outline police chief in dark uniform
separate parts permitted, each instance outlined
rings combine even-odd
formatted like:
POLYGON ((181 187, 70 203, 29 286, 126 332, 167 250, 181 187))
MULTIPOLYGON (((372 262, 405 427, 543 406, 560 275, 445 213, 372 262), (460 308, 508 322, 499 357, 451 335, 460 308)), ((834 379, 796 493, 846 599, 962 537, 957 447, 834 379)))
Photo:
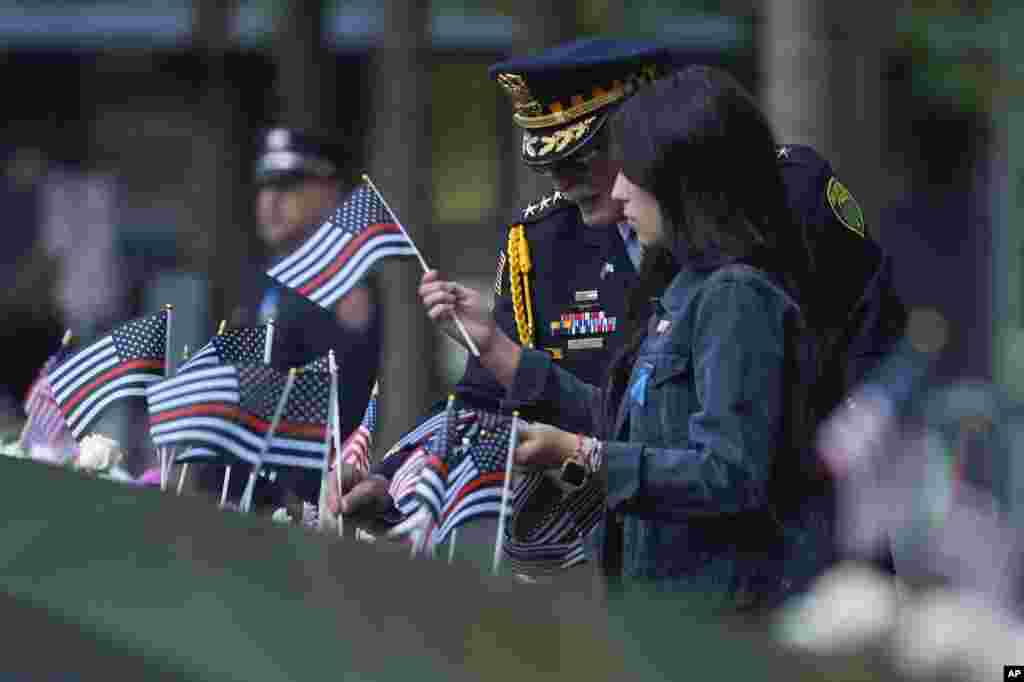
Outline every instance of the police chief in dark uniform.
MULTIPOLYGON (((636 284, 642 251, 611 192, 619 167, 608 144, 607 123, 619 104, 645 85, 681 66, 676 55, 664 47, 643 43, 591 39, 573 42, 527 58, 515 59, 491 66, 490 74, 510 98, 515 124, 522 130, 521 161, 552 180, 553 192, 529 204, 510 224, 499 250, 494 315, 500 328, 523 345, 547 351, 559 365, 587 383, 599 384, 611 359, 625 342, 626 300, 636 284)), ((778 154, 791 205, 808 240, 832 244, 829 234, 837 237, 849 254, 848 238, 869 242, 859 206, 822 158, 808 147, 782 147, 778 154)), ((409 451, 393 448, 370 477, 354 485, 339 504, 333 490, 328 504, 347 513, 371 509, 397 519, 387 484, 409 451)), ((504 405, 504 390, 472 356, 456 391, 462 405, 487 409, 518 408, 529 418, 529 405, 504 405)), ((632 315, 646 320, 646 312, 633 310, 632 315)))
MULTIPOLYGON (((273 319, 274 329, 271 364, 282 369, 301 366, 334 350, 339 367, 340 415, 342 439, 360 423, 380 368, 381 324, 374 278, 370 275, 337 302, 331 310, 325 310, 289 288, 278 285, 260 270, 250 288, 251 297, 239 308, 232 322, 237 325, 259 325, 273 319)), ((344 148, 323 134, 294 128, 274 127, 261 133, 254 173, 256 187, 256 215, 260 236, 273 261, 287 256, 315 231, 338 205, 349 188, 341 175, 348 156, 344 148)), ((271 470, 262 477, 254 498, 258 507, 278 506, 285 498, 285 488, 313 504, 318 500, 320 481, 319 471, 271 470)), ((233 475, 238 487, 232 494, 239 493, 246 477, 233 475)))

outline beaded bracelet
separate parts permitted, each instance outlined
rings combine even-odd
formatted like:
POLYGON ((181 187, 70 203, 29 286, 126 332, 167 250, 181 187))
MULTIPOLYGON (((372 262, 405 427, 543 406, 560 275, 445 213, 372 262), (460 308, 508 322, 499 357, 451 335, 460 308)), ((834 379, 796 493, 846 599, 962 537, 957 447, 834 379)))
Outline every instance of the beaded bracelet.
POLYGON ((601 468, 603 461, 603 451, 604 443, 596 438, 591 438, 589 447, 585 457, 585 465, 591 475, 597 472, 601 468))
POLYGON ((584 446, 585 437, 581 433, 576 433, 576 445, 574 453, 570 459, 576 460, 582 463, 586 461, 585 457, 584 446))

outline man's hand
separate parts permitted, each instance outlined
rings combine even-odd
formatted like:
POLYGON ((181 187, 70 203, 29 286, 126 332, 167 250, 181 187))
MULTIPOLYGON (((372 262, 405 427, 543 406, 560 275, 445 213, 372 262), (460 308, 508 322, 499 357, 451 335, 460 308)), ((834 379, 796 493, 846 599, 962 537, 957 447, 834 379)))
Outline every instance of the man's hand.
POLYGON ((334 515, 373 514, 390 509, 393 502, 388 492, 389 482, 386 478, 360 470, 347 463, 341 463, 341 472, 333 471, 328 475, 328 486, 326 502, 328 510, 334 515))
POLYGON ((482 355, 486 353, 498 333, 497 326, 488 303, 479 292, 455 282, 441 280, 437 270, 430 270, 422 277, 419 292, 423 306, 431 320, 440 325, 445 332, 456 342, 464 346, 465 341, 460 332, 451 322, 454 315, 458 315, 482 355))
POLYGON ((387 479, 379 475, 370 475, 353 486, 340 500, 340 512, 346 516, 371 516, 388 510, 393 507, 393 500, 388 490, 390 484, 387 479))
POLYGON ((455 282, 441 280, 437 271, 431 269, 422 277, 419 292, 422 303, 430 319, 437 323, 453 340, 466 347, 466 342, 454 322, 456 314, 479 351, 479 360, 482 366, 489 370, 502 386, 507 389, 511 387, 523 350, 497 326, 490 307, 480 293, 455 282))

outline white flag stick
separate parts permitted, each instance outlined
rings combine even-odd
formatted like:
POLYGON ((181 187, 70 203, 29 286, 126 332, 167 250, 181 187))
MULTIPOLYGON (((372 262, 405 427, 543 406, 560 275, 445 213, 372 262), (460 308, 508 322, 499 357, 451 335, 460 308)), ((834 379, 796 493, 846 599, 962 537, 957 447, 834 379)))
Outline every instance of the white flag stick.
POLYGON ((448 546, 448 563, 451 564, 454 558, 457 536, 457 527, 452 529, 448 546))
POLYGON ((271 356, 271 352, 275 327, 273 318, 269 318, 266 324, 265 344, 264 349, 263 360, 264 364, 270 364, 271 356))
MULTIPOLYGON (((174 452, 175 448, 172 446, 165 446, 161 451, 161 482, 169 482, 173 470, 174 460, 174 452), (163 472, 165 466, 166 468, 166 473, 163 472)), ((176 494, 181 495, 183 485, 187 470, 187 463, 182 466, 177 487, 176 494)), ((187 361, 190 355, 189 345, 185 343, 182 353, 182 362, 187 361)), ((168 351, 170 341, 168 337, 168 351)), ((170 374, 169 368, 166 375, 170 374)))
MULTIPOLYGON (((340 400, 338 378, 338 368, 334 351, 330 350, 328 354, 328 366, 331 379, 328 427, 330 437, 333 439, 336 460, 335 465, 339 497, 342 493, 342 463, 341 459, 342 447, 340 433, 340 400)), ((339 537, 344 537, 344 525, 343 516, 339 510, 337 518, 338 523, 339 537)), ((329 457, 329 449, 324 461, 329 457)))
POLYGON ((161 447, 158 449, 158 453, 160 464, 160 487, 161 491, 166 491, 167 481, 167 447, 161 447))
POLYGON ((185 481, 187 477, 189 463, 185 461, 182 465, 176 492, 176 494, 180 496, 182 492, 185 481))
MULTIPOLYGON (((171 304, 165 304, 164 308, 166 312, 165 356, 165 377, 171 376, 173 368, 173 356, 171 351, 172 345, 172 330, 173 312, 174 306, 171 304)), ((167 447, 159 449, 161 472, 160 487, 162 491, 166 491, 169 472, 167 447)))
MULTIPOLYGON (((391 216, 395 223, 406 237, 420 262, 424 272, 426 272, 430 269, 420 251, 383 196, 366 173, 362 177, 378 197, 391 216)), ((479 357, 480 353, 475 343, 468 333, 461 319, 453 312, 452 316, 470 351, 475 357, 479 357)))
POLYGON ((509 438, 509 444, 502 493, 502 500, 499 512, 499 520, 496 538, 492 574, 497 575, 500 568, 504 537, 508 500, 510 492, 511 475, 514 453, 517 443, 519 411, 513 411, 512 422, 509 438))
MULTIPOLYGON (((332 423, 334 419, 334 409, 336 398, 335 374, 331 371, 329 394, 328 411, 323 444, 322 470, 320 491, 318 503, 319 514, 318 521, 318 528, 321 532, 326 529, 328 512, 327 505, 328 483, 330 472, 330 453, 332 434, 332 423)), ((340 469, 340 456, 334 466, 340 469)), ((340 493, 340 472, 339 475, 339 495, 340 493)))
POLYGON ((246 488, 243 494, 243 505, 242 512, 250 512, 256 478, 261 468, 263 459, 270 448, 271 443, 284 411, 290 393, 294 385, 295 379, 299 371, 299 368, 291 368, 274 414, 266 437, 261 445, 261 449, 257 457, 257 462, 252 468, 246 488))
POLYGON ((222 508, 226 506, 230 478, 232 466, 227 464, 225 471, 224 480, 223 478, 220 506, 222 508))

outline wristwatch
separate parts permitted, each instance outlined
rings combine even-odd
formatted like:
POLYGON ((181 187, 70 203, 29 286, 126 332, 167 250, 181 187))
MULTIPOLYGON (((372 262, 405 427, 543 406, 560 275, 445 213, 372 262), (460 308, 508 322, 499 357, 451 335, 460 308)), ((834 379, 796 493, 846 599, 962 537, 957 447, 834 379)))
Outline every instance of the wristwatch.
POLYGON ((565 460, 562 466, 560 477, 561 481, 569 485, 577 488, 583 486, 589 476, 589 472, 584 464, 578 459, 574 457, 565 460))

